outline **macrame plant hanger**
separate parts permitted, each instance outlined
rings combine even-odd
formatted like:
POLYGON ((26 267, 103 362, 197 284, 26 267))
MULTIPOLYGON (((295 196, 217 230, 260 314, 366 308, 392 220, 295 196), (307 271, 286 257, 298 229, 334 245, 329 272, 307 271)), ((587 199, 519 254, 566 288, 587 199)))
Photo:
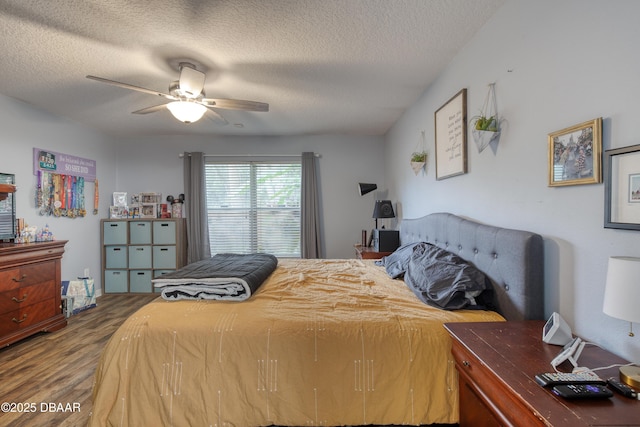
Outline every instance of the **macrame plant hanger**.
POLYGON ((481 152, 492 142, 498 143, 500 135, 500 119, 498 116, 495 92, 495 83, 491 83, 488 90, 480 116, 474 117, 472 132, 473 138, 477 146, 479 152, 481 152))
POLYGON ((412 155, 410 163, 413 170, 416 176, 418 175, 421 170, 425 171, 427 159, 426 144, 425 131, 421 129, 421 135, 418 143, 412 155))

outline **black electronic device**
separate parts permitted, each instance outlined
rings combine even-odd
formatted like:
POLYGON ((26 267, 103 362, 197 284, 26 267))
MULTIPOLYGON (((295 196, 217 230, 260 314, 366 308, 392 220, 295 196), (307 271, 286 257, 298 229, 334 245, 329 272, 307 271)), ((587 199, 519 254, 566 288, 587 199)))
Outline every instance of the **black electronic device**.
POLYGON ((636 399, 638 398, 638 394, 634 389, 613 377, 607 380, 607 383, 611 389, 626 397, 636 399))
POLYGON ((568 384, 566 385, 557 385, 552 388, 553 393, 566 399, 590 399, 609 398, 613 396, 613 393, 605 386, 598 384, 568 384))
POLYGON ((399 246, 399 233, 397 230, 375 229, 373 231, 373 246, 376 252, 392 252, 396 250, 399 246))
POLYGON ((590 371, 575 373, 566 373, 558 372, 542 373, 535 375, 535 381, 543 387, 550 387, 558 385, 577 384, 591 384, 604 385, 608 382, 605 381, 596 374, 590 371))

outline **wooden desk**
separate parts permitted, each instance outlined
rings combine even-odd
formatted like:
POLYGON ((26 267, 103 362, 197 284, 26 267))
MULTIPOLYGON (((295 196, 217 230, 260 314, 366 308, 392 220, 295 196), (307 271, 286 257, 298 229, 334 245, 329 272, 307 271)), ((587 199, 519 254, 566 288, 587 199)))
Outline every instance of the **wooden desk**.
MULTIPOLYGON (((562 347, 543 343, 541 337, 544 321, 525 321, 519 322, 469 323, 449 323, 444 326, 453 338, 452 350, 459 376, 460 400, 460 426, 519 426, 640 426, 640 401, 624 397, 616 393, 612 399, 586 401, 571 401, 555 396, 547 389, 541 387, 535 382, 534 375, 543 372, 553 372, 550 362, 560 351, 562 347)), ((579 359, 580 366, 594 368, 628 362, 598 347, 587 345, 579 359)), ((618 367, 595 372, 604 379, 618 375, 618 367)), ((559 370, 570 373, 572 366, 566 362, 559 366, 559 370)))
POLYGON ((369 247, 357 245, 355 245, 356 257, 359 259, 379 259, 383 257, 391 254, 393 252, 377 252, 373 247, 369 247))

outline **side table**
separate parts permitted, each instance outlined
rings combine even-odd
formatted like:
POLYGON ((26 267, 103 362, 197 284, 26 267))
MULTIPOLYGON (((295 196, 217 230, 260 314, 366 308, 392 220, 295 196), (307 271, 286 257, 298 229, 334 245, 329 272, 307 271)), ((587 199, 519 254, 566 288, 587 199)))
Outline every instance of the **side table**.
POLYGON ((379 259, 383 257, 391 254, 393 252, 380 252, 376 251, 373 247, 368 247, 359 245, 354 245, 355 250, 357 259, 379 259))
MULTIPOLYGON (((640 401, 624 397, 616 392, 611 399, 571 401, 554 395, 551 391, 538 385, 534 378, 535 374, 554 371, 549 362, 558 354, 562 347, 544 343, 541 338, 544 321, 509 321, 503 322, 469 323, 446 323, 445 328, 452 337, 452 352, 458 372, 459 384, 460 427, 507 426, 640 426, 640 401)), ((595 368, 628 362, 599 347, 587 345, 579 359, 580 366, 595 368)), ((618 367, 595 371, 602 378, 619 377, 618 367)), ((572 364, 565 362, 558 367, 560 371, 571 372, 572 364)))

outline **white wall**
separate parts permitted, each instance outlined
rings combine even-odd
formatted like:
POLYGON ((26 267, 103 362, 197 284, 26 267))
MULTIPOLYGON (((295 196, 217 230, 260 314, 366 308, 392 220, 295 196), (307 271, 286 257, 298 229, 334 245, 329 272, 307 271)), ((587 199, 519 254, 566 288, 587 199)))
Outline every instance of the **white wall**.
POLYGON ((24 218, 27 224, 41 228, 48 224, 57 240, 68 240, 62 260, 62 280, 69 280, 82 275, 86 267, 97 280, 100 276, 100 219, 106 217, 110 200, 106 195, 114 191, 115 179, 115 149, 110 139, 89 129, 33 108, 22 102, 0 95, 0 129, 0 172, 15 174, 18 189, 15 195, 17 217, 24 218), (86 217, 73 219, 62 217, 40 216, 35 206, 36 177, 33 170, 32 151, 34 147, 95 160, 97 165, 97 174, 101 194, 100 205, 100 215, 92 215, 93 205, 94 183, 86 182, 85 187, 86 205, 89 213, 86 217))
POLYGON ((639 86, 640 58, 636 53, 640 32, 636 17, 640 14, 640 2, 629 0, 609 2, 594 0, 513 0, 506 3, 386 136, 386 157, 387 182, 406 219, 438 211, 448 211, 494 225, 531 230, 540 233, 545 239, 545 314, 558 310, 578 334, 636 362, 640 360, 640 339, 627 337, 628 324, 602 314, 602 301, 608 256, 616 255, 640 256, 640 233, 633 231, 603 229, 604 184, 548 188, 547 134, 598 117, 603 117, 603 144, 605 149, 640 144, 636 125, 640 110, 636 97, 639 86), (468 116, 476 115, 483 105, 490 82, 495 82, 499 112, 506 120, 497 150, 487 149, 479 153, 470 135, 468 141, 468 174, 439 181, 435 181, 434 112, 462 88, 468 88, 468 116), (426 130, 430 155, 427 176, 414 176, 407 163, 420 135, 420 130, 426 130))
POLYGON ((371 216, 376 195, 380 197, 386 195, 384 183, 384 142, 382 137, 370 137, 333 135, 329 136, 262 137, 210 137, 194 136, 177 137, 173 136, 137 138, 118 141, 117 146, 117 191, 125 191, 131 194, 146 191, 161 192, 164 198, 167 194, 176 195, 183 192, 182 160, 178 155, 185 151, 200 151, 206 154, 233 155, 298 155, 305 151, 312 151, 321 155, 318 161, 320 180, 324 256, 328 258, 354 258, 353 244, 361 240, 361 229, 373 229, 374 222, 371 216), (381 191, 363 196, 358 196, 357 182, 375 182, 381 191))

